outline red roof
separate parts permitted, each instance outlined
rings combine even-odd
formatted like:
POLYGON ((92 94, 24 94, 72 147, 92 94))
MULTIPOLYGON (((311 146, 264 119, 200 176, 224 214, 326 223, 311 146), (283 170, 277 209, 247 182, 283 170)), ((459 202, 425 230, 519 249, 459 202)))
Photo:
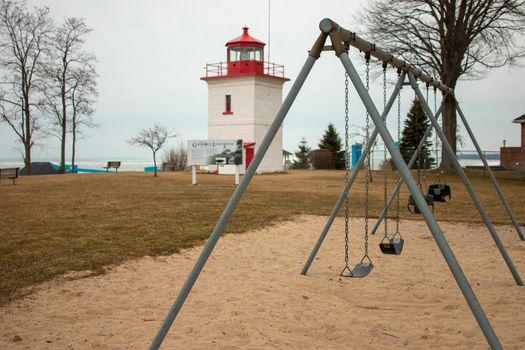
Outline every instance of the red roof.
POLYGON ((253 37, 248 34, 248 27, 243 27, 243 33, 242 35, 231 40, 226 43, 226 46, 230 46, 236 44, 246 44, 259 46, 263 46, 266 44, 265 43, 253 37))

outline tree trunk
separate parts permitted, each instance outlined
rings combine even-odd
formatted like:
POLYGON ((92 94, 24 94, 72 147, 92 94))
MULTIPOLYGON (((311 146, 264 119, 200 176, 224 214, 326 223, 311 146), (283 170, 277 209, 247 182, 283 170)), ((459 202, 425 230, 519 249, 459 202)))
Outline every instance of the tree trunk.
POLYGON ((63 72, 62 77, 61 95, 62 109, 62 122, 61 129, 62 127, 61 134, 61 154, 60 169, 60 173, 64 174, 66 172, 65 165, 65 158, 66 142, 67 120, 66 100, 65 83, 65 75, 63 72))
MULTIPOLYGON (((444 102, 443 117, 443 130, 447 140, 456 155, 457 144, 457 128, 456 107, 456 103, 453 96, 447 95, 444 102)), ((440 168, 445 171, 454 171, 455 169, 453 163, 448 154, 444 146, 442 144, 442 152, 441 150, 442 158, 440 168)))
POLYGON ((30 115, 29 104, 26 96, 24 99, 24 116, 23 116, 26 128, 25 133, 26 131, 24 143, 25 153, 25 175, 31 175, 31 151, 32 143, 31 120, 30 115))
POLYGON ((76 127, 74 122, 73 121, 72 136, 72 146, 71 165, 71 172, 74 173, 75 161, 76 143, 76 127))
POLYGON ((27 142, 24 144, 25 152, 25 157, 24 161, 25 163, 25 175, 31 175, 31 148, 27 142))
POLYGON ((63 174, 66 172, 65 165, 65 154, 66 138, 65 119, 62 127, 61 144, 61 154, 60 167, 59 171, 62 175, 63 174))
POLYGON ((156 178, 157 174, 156 158, 156 152, 153 152, 154 164, 154 175, 156 178))

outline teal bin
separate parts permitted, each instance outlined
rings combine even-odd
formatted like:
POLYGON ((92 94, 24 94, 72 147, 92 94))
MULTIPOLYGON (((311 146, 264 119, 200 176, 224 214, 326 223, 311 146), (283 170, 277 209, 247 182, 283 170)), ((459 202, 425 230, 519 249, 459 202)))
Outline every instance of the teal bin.
MULTIPOLYGON (((144 167, 144 171, 147 172, 154 172, 155 170, 155 166, 150 166, 148 167, 144 167)), ((158 168, 157 171, 159 171, 158 168)))
POLYGON ((351 148, 351 168, 354 169, 362 154, 362 144, 353 144, 351 148))

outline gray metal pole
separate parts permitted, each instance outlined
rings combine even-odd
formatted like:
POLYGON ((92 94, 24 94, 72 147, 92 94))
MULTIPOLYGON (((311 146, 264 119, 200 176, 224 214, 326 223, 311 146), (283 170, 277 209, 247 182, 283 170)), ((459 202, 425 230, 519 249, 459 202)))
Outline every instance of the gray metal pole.
MULTIPOLYGON (((476 296, 464 274, 441 230, 429 209, 425 200, 407 165, 403 159, 392 138, 388 130, 383 124, 380 116, 371 98, 363 84, 356 70, 346 52, 343 52, 338 55, 345 68, 361 99, 387 147, 398 170, 405 181, 435 240, 458 285, 474 315, 491 349, 503 349, 501 344, 482 308, 476 296)), ((341 52, 341 48, 337 48, 335 52, 341 52)), ((334 47, 337 43, 332 40, 334 47)))
MULTIPOLYGON (((378 134, 378 130, 374 129, 370 136, 368 144, 367 143, 363 152, 346 183, 343 190, 340 195, 316 243, 313 248, 311 253, 301 271, 301 275, 306 275, 326 236, 336 216, 345 200, 352 185, 356 178, 358 173, 362 166, 366 157, 370 151, 375 140, 378 134)), ((381 117, 383 121, 386 119, 391 108, 395 101, 398 94, 402 87, 405 80, 406 73, 402 72, 381 117)))
POLYGON ((493 172, 488 164, 484 155, 470 127, 466 118, 461 109, 457 100, 456 101, 457 110, 464 125, 477 151, 479 156, 482 160, 484 167, 490 178, 509 216, 521 240, 524 241, 525 237, 523 232, 515 216, 494 175, 493 172))
MULTIPOLYGON (((393 192, 379 216, 371 231, 371 234, 374 235, 378 229, 381 223, 385 216, 387 211, 391 206, 395 199, 403 183, 403 179, 400 177, 393 192)), ((409 162, 407 166, 411 169, 417 158, 417 156, 423 147, 433 127, 429 125, 417 148, 409 162)), ((442 110, 442 106, 441 105, 436 114, 436 120, 438 120, 442 110)))
POLYGON ((417 95, 425 112, 429 118, 441 140, 442 146, 445 149, 455 168, 470 195, 491 235, 516 282, 518 286, 523 286, 523 282, 510 257, 507 252, 498 235, 485 209, 481 203, 469 180, 460 165, 455 154, 438 122, 434 117, 430 108, 426 102, 422 93, 417 84, 417 81, 409 71, 408 76, 413 88, 417 95))
POLYGON ((242 180, 234 192, 210 236, 192 270, 187 278, 176 299, 150 346, 151 350, 159 348, 172 324, 191 290, 224 229, 257 169, 272 141, 275 136, 313 66, 318 56, 310 54, 277 114, 267 133, 261 143, 255 155, 242 180))

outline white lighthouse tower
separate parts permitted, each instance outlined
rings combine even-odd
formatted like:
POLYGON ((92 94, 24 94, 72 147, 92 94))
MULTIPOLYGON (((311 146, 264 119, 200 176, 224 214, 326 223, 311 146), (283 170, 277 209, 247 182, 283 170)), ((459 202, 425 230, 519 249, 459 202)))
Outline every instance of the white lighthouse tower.
MULTIPOLYGON (((264 61, 264 49, 265 43, 249 35, 248 28, 244 26, 242 35, 227 42, 227 62, 214 63, 206 65, 206 75, 200 79, 207 81, 208 87, 208 140, 243 139, 245 158, 244 170, 248 167, 258 147, 268 130, 282 102, 282 85, 290 79, 284 77, 284 66, 264 61)), ((282 150, 282 127, 281 127, 257 170, 258 173, 267 172, 283 171, 282 150)), ((225 174, 234 171, 224 169, 225 174)))

